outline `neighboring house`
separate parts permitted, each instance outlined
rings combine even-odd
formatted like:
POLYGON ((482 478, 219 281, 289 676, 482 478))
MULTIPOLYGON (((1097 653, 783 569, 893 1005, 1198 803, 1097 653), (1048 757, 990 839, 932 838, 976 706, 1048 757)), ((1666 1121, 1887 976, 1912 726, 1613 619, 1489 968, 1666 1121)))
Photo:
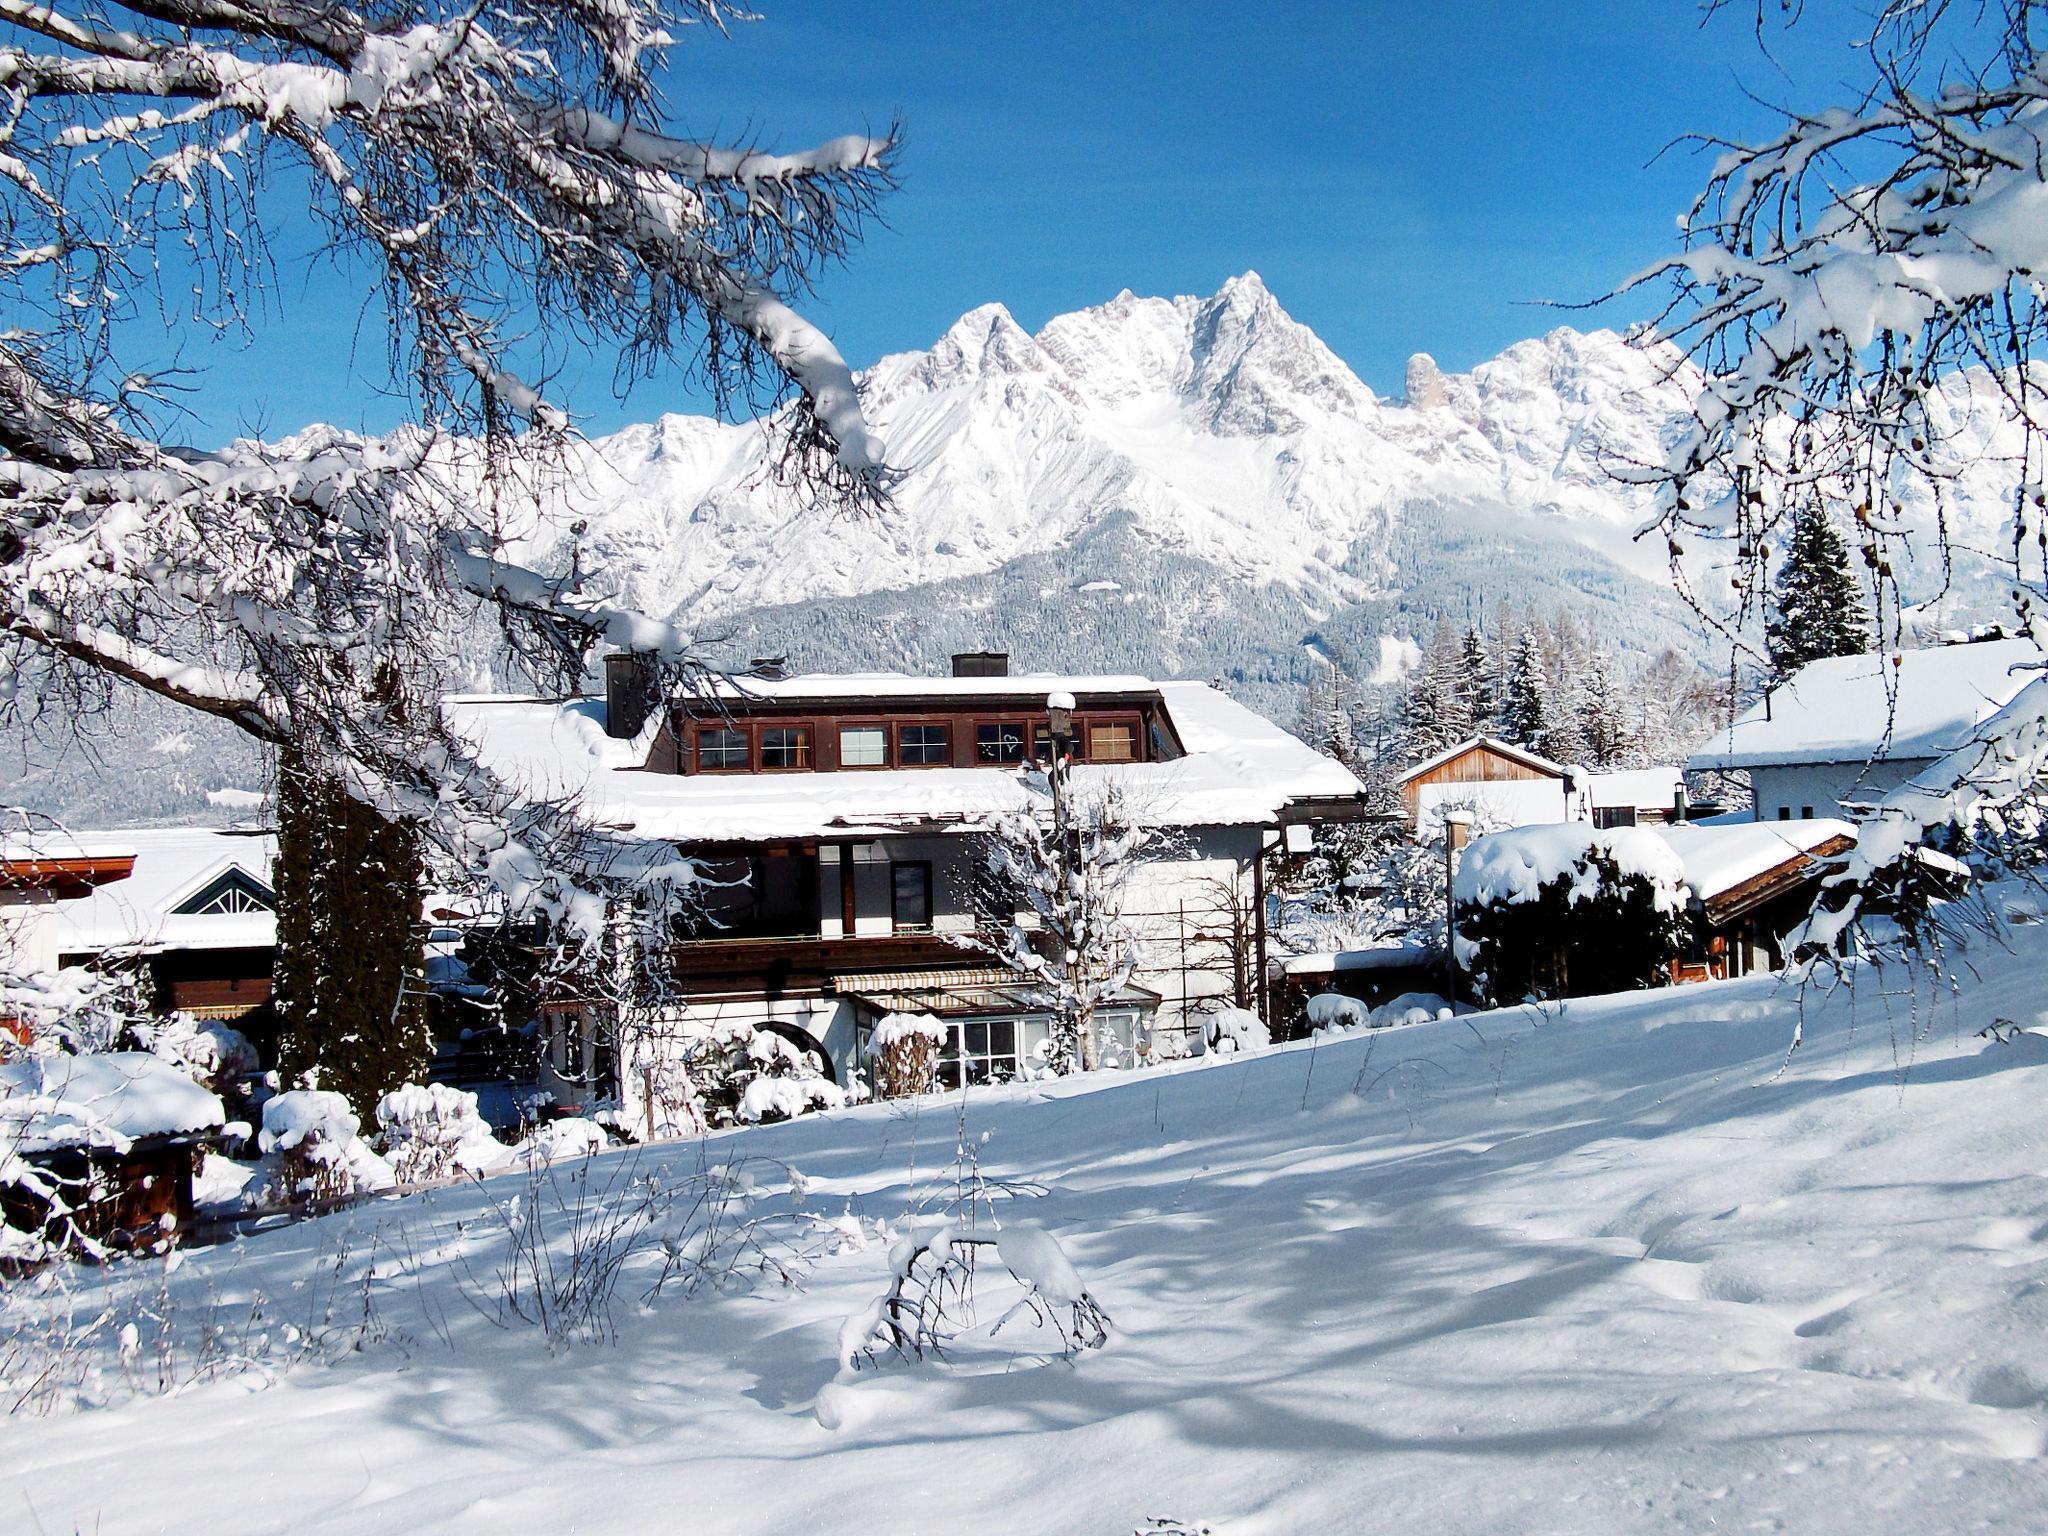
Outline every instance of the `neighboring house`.
POLYGON ((1742 819, 1692 823, 1656 829, 1682 861, 1694 919, 1692 941, 1671 971, 1674 982, 1730 978, 1781 968, 1785 962, 1783 939, 1810 913, 1819 881, 1854 848, 1857 833, 1850 823, 1834 818, 1816 818, 1783 825, 1742 819))
POLYGON ((236 1019, 269 1001, 275 939, 275 897, 269 882, 276 840, 271 833, 184 828, 75 832, 48 827, 21 829, 0 842, 6 884, 0 895, 14 919, 9 925, 16 950, 9 963, 26 972, 94 964, 109 958, 138 961, 148 968, 157 1007, 217 1019, 236 1019))
POLYGON ((1876 801, 1963 744, 1974 728, 2006 705, 2037 673, 2043 654, 2028 640, 1987 639, 1901 652, 1866 654, 1815 661, 1772 690, 1736 721, 1716 746, 1691 756, 1692 769, 1744 772, 1750 781, 1755 821, 1825 818, 1876 801))
MULTIPOLYGON (((951 1079, 1017 1072, 1048 1023, 989 954, 961 942, 975 925, 969 889, 978 833, 1001 811, 1050 812, 1046 780, 1029 765, 1049 757, 1048 696, 1073 696, 1074 794, 1116 783, 1137 820, 1170 839, 1135 872, 1126 908, 1146 947, 1131 988, 1103 1013, 1132 1047, 1148 1033, 1183 1034, 1204 1009, 1257 991, 1265 974, 1265 865, 1279 848, 1304 851, 1316 822, 1357 820, 1364 789, 1346 769, 1205 684, 1128 677, 1009 676, 1003 656, 956 657, 954 676, 826 675, 748 680, 693 708, 659 709, 635 657, 610 657, 605 699, 451 698, 447 714, 488 765, 530 792, 575 795, 588 815, 690 853, 714 876, 707 925, 672 950, 670 982, 689 1023, 746 1023, 811 1040, 842 1079, 875 1022, 892 1011, 932 1011, 952 1025, 944 1057, 951 1079)), ((554 1031, 551 1065, 571 1093, 577 1080, 634 1076, 606 1058, 601 1026, 554 1031)), ((571 1025, 592 1011, 571 999, 557 1009, 571 1025)))
POLYGON ((1470 810, 1481 830, 1586 820, 1602 827, 1658 823, 1683 816, 1683 775, 1676 767, 1597 773, 1556 763, 1527 749, 1492 737, 1475 735, 1409 768, 1395 782, 1412 825, 1432 836, 1446 810, 1470 810))

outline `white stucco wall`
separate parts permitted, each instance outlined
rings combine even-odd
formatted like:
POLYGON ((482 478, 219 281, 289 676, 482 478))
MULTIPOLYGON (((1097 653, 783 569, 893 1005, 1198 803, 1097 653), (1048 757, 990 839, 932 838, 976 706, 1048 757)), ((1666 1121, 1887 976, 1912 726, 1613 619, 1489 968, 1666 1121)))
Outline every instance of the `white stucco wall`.
POLYGON ((1841 815, 1845 800, 1867 803, 1881 797, 1930 765, 1930 759, 1906 759, 1874 763, 1808 764, 1752 767, 1749 771, 1753 797, 1753 818, 1759 821, 1781 820, 1781 809, 1788 810, 1790 819, 1800 819, 1808 806, 1815 818, 1841 815))

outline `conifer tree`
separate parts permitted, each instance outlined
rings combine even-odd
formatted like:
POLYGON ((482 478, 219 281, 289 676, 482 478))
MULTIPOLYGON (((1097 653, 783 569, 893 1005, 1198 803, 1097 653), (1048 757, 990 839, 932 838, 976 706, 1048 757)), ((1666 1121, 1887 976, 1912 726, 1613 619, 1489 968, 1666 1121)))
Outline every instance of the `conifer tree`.
POLYGON ((419 918, 423 864, 417 830, 383 817, 291 748, 281 750, 278 773, 277 943, 275 965, 275 1005, 280 1016, 279 1081, 295 1087, 308 1070, 317 1070, 319 1088, 343 1094, 368 1124, 381 1095, 408 1082, 422 1082, 434 1047, 424 1005, 424 932, 419 918))
POLYGON ((1457 686, 1461 707, 1471 732, 1480 733, 1490 732, 1496 728, 1499 701, 1494 687, 1494 665, 1484 633, 1477 625, 1469 625, 1460 644, 1457 686))
POLYGON ((1402 699, 1402 754, 1411 761, 1427 758, 1470 736, 1472 725, 1460 687, 1460 662, 1457 642, 1446 620, 1440 620, 1402 699))
POLYGON ((1766 645, 1775 674, 1783 678, 1814 660, 1861 653, 1870 646, 1870 621, 1851 568, 1848 546, 1835 527, 1819 496, 1804 499, 1794 511, 1782 564, 1773 583, 1771 610, 1766 621, 1766 645))
POLYGON ((1633 759, 1635 737, 1629 710, 1621 695, 1613 660, 1604 647, 1594 644, 1587 647, 1576 682, 1576 712, 1584 747, 1579 759, 1595 769, 1610 769, 1626 765, 1633 759))
POLYGON ((1500 716, 1500 730, 1505 739, 1537 753, 1549 753, 1548 687, 1540 645, 1533 630, 1523 630, 1511 648, 1500 716))

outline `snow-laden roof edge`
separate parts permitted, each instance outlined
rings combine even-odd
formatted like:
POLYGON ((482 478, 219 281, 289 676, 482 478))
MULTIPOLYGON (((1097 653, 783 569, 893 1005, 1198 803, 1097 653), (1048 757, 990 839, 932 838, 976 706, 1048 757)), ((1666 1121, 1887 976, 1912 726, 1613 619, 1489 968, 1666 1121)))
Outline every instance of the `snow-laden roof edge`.
MULTIPOLYGON (((643 771, 653 728, 644 742, 622 742, 605 734, 603 700, 460 695, 444 701, 450 724, 474 744, 483 763, 529 794, 575 797, 588 813, 647 838, 684 843, 746 842, 877 835, 934 827, 968 830, 1000 812, 1044 804, 1043 780, 1025 770, 1003 767, 688 775, 643 771)), ((1075 767, 1076 785, 1113 781, 1125 790, 1135 816, 1161 827, 1272 825, 1290 801, 1356 799, 1364 787, 1348 770, 1208 684, 1127 676, 923 679, 892 675, 887 681, 893 698, 1008 697, 1065 691, 1081 702, 1103 695, 1151 694, 1160 700, 1186 753, 1173 761, 1075 767)), ((851 675, 835 679, 799 678, 769 682, 777 698, 873 697, 878 678, 851 675)))

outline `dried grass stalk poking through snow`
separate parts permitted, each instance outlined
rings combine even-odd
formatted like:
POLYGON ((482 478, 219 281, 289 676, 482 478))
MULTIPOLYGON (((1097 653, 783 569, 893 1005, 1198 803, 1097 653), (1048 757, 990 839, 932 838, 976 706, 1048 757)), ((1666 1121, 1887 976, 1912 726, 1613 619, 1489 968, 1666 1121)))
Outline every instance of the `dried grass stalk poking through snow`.
POLYGON ((1 664, 56 672, 5 691, 10 708, 54 696, 77 715, 116 678, 306 753, 309 765, 390 815, 418 821, 431 839, 510 892, 566 905, 551 883, 620 851, 558 807, 536 807, 481 768, 432 703, 479 608, 497 618, 516 651, 554 680, 576 677, 598 643, 654 653, 675 680, 695 667, 692 636, 612 604, 587 569, 527 570, 509 555, 523 530, 509 521, 569 420, 534 384, 592 341, 621 353, 624 373, 692 359, 721 406, 791 400, 779 420, 791 475, 825 495, 874 498, 885 474, 843 358, 794 308, 822 263, 841 257, 891 178, 894 136, 846 136, 794 155, 718 148, 669 133, 656 86, 676 37, 714 33, 745 14, 719 0, 561 0, 543 7, 406 0, 366 10, 335 0, 255 7, 205 0, 69 5, 6 2, 0 17, 0 606, 1 664), (309 217, 387 300, 392 371, 410 384, 427 430, 372 443, 330 431, 211 452, 170 441, 156 410, 169 386, 122 360, 129 311, 191 314, 196 334, 240 333, 264 301, 268 238, 309 217))

